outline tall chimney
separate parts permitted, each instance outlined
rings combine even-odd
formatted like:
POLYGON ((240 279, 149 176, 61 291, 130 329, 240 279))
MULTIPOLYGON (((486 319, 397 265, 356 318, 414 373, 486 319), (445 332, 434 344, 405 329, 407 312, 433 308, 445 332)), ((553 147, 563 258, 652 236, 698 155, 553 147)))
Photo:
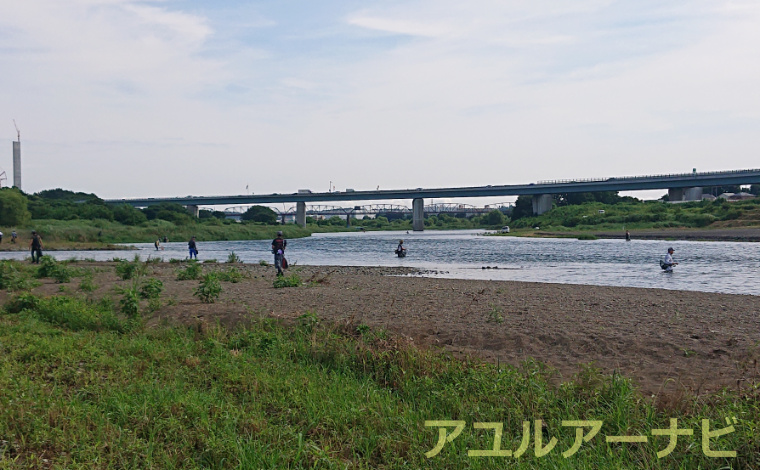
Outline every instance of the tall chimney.
POLYGON ((17 141, 13 141, 13 173, 14 175, 13 186, 21 190, 21 152, 20 147, 21 145, 20 132, 14 118, 13 120, 14 126, 17 132, 17 141))
POLYGON ((21 180, 21 152, 20 148, 21 144, 20 141, 13 141, 13 186, 19 189, 22 189, 21 180))

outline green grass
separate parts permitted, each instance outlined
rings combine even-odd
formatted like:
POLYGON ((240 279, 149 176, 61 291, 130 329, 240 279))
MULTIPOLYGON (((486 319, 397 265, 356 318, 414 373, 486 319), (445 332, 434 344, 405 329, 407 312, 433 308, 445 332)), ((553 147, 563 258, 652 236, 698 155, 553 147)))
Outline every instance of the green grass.
POLYGON ((291 326, 256 317, 249 328, 232 331, 209 326, 145 328, 118 314, 108 302, 93 304, 77 298, 42 299, 24 293, 13 301, 0 320, 0 468, 41 468, 45 458, 53 468, 242 468, 550 468, 565 469, 654 468, 758 468, 760 461, 758 388, 744 395, 725 393, 702 399, 682 397, 674 407, 658 408, 639 396, 628 381, 587 369, 574 380, 557 386, 552 372, 534 362, 515 368, 455 359, 442 352, 420 350, 402 342, 369 333, 366 325, 324 326, 310 313, 291 326), (557 437, 556 449, 543 458, 533 456, 533 434, 526 453, 520 458, 467 457, 468 450, 492 448, 493 430, 473 428, 475 422, 504 422, 503 449, 516 450, 522 439, 523 421, 547 423, 543 441, 557 437), (700 418, 711 419, 713 429, 724 428, 726 417, 737 417, 736 432, 712 440, 712 448, 737 451, 737 458, 706 458, 701 451, 700 418), (603 420, 602 432, 567 459, 561 453, 573 445, 575 429, 561 426, 562 419, 603 420), (424 456, 438 441, 438 428, 424 426, 427 420, 465 420, 465 431, 431 460, 424 456), (693 428, 695 436, 679 436, 675 452, 658 460, 656 452, 667 447, 668 437, 651 436, 651 430, 669 427, 669 418, 679 418, 679 428, 693 428), (647 444, 606 444, 606 435, 648 435, 647 444))
MULTIPOLYGON (((40 233, 44 242, 69 242, 84 243, 88 242, 105 244, 112 243, 152 243, 159 237, 167 236, 170 242, 186 242, 194 235, 199 241, 273 239, 278 230, 282 230, 286 238, 296 238, 309 236, 311 231, 292 224, 286 225, 263 225, 248 223, 213 224, 206 222, 197 222, 184 225, 178 225, 171 222, 156 219, 137 226, 126 225, 101 219, 91 220, 70 220, 37 219, 30 221, 28 229, 19 230, 20 240, 28 245, 28 232, 33 229, 40 233)), ((11 229, 0 228, 4 232, 11 229)))

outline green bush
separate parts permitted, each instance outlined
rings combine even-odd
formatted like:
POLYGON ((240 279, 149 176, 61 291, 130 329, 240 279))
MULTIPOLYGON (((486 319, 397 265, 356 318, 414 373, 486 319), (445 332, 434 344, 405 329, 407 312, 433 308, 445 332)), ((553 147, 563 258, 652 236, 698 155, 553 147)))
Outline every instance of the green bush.
POLYGON ((218 276, 214 273, 209 273, 204 275, 200 282, 199 287, 194 291, 194 295, 202 301, 206 303, 213 303, 220 296, 222 289, 218 276))
POLYGON ((40 258, 38 267, 35 276, 38 278, 52 277, 55 270, 58 265, 58 263, 53 257, 48 255, 45 255, 40 258))
POLYGON ((0 261, 0 289, 6 289, 10 291, 28 290, 36 286, 36 281, 32 281, 29 277, 27 272, 21 264, 16 261, 10 260, 0 261))
POLYGON ((202 272, 202 265, 197 262, 193 260, 189 262, 186 268, 177 271, 177 280, 197 280, 201 276, 202 272))
POLYGON ((279 276, 274 280, 273 284, 274 288, 297 287, 301 286, 302 282, 300 278, 297 274, 293 274, 288 276, 279 276))
POLYGON ((135 286, 122 290, 123 297, 120 300, 120 311, 129 318, 137 318, 139 315, 139 293, 135 286))
POLYGON ((88 270, 84 274, 80 282, 79 289, 85 292, 92 292, 97 289, 97 285, 94 283, 93 276, 94 278, 93 272, 88 270))
POLYGON ((126 280, 131 279, 137 275, 138 269, 137 263, 126 261, 128 260, 120 260, 115 268, 117 274, 122 280, 126 280))
POLYGON ((226 262, 229 263, 240 263, 241 261, 240 257, 233 251, 231 251, 228 256, 226 262))
POLYGON ((11 298, 4 306, 4 310, 8 313, 18 313, 24 310, 33 309, 40 303, 40 299, 34 295, 28 292, 24 292, 11 298))
POLYGON ((231 267, 224 271, 217 273, 219 279, 226 282, 237 283, 241 281, 244 277, 244 274, 240 270, 235 267, 231 267))
POLYGON ((163 283, 160 279, 154 278, 148 278, 143 281, 140 286, 139 293, 141 298, 146 299, 154 299, 158 298, 163 290, 163 283))
POLYGON ((40 265, 37 270, 36 275, 37 278, 42 278, 47 277, 55 279, 59 283, 65 283, 69 282, 73 274, 71 269, 67 267, 65 263, 60 263, 50 256, 46 255, 40 259, 40 265))
POLYGON ((65 296, 58 296, 47 298, 39 298, 27 292, 12 299, 4 308, 10 313, 29 312, 43 321, 64 327, 74 331, 82 330, 126 332, 134 328, 135 324, 118 318, 106 302, 96 303, 90 303, 78 298, 65 296))

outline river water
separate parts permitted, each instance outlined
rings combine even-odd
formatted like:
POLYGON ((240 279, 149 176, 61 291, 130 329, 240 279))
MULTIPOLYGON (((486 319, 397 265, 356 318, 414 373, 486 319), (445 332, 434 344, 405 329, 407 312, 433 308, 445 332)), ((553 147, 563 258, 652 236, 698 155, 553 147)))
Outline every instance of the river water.
MULTIPOLYGON (((289 240, 286 256, 292 265, 401 266, 422 268, 432 271, 428 276, 467 279, 533 281, 538 282, 654 288, 760 295, 760 243, 632 240, 588 240, 483 236, 483 230, 396 232, 357 232, 317 234, 307 238, 289 240), (672 273, 663 273, 658 264, 670 245, 676 250, 674 258, 680 263, 672 273), (409 255, 405 258, 397 258, 393 252, 400 238, 404 239, 409 255)), ((84 259, 109 260, 115 257, 132 258, 136 252, 143 259, 159 256, 166 261, 172 258, 185 259, 187 255, 187 242, 170 242, 163 245, 165 249, 157 252, 152 243, 134 244, 136 251, 57 251, 48 253, 60 260, 73 258, 84 259)), ((233 250, 244 262, 253 263, 263 259, 271 263, 270 240, 198 242, 200 260, 215 259, 223 263, 233 250)), ((23 258, 29 253, 1 252, 0 259, 23 258)))

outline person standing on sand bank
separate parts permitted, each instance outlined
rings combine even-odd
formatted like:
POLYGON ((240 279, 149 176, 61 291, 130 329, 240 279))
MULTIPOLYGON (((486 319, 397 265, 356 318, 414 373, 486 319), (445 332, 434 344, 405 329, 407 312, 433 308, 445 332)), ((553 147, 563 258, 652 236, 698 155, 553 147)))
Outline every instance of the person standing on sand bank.
POLYGON ((41 238, 34 229, 31 233, 32 237, 30 244, 31 251, 32 263, 39 263, 39 261, 42 256, 42 250, 43 246, 41 238), (34 257, 36 253, 36 258, 34 257))
POLYGON ((155 242, 154 243, 155 249, 158 250, 160 249, 160 238, 157 238, 155 242))
POLYGON ((277 270, 277 276, 283 276, 284 274, 282 270, 283 268, 284 251, 287 245, 287 241, 283 237, 283 232, 278 230, 277 236, 272 242, 272 252, 274 255, 274 260, 275 266, 277 270))
POLYGON ((198 252, 196 243, 196 239, 193 235, 188 243, 189 256, 192 260, 194 256, 197 261, 197 256, 198 252))
POLYGON ((15 244, 16 242, 17 237, 17 233, 14 229, 11 234, 11 243, 15 244))
POLYGON ((627 229, 626 232, 625 237, 626 241, 631 241, 631 238, 630 233, 627 229))

